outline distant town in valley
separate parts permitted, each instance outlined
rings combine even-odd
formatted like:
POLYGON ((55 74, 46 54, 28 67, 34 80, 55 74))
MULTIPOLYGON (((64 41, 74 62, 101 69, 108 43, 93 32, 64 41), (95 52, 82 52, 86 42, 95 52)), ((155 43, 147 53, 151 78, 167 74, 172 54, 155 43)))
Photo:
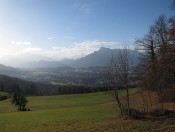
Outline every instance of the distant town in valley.
POLYGON ((131 0, 39 0, 1 0, 0 3, 0 132, 88 132, 145 132, 152 131, 171 132, 175 131, 175 0, 131 0))

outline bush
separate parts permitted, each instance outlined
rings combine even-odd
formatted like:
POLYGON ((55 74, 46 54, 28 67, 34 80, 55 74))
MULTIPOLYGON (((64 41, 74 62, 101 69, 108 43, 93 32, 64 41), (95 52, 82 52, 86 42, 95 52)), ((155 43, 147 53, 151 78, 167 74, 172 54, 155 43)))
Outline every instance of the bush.
POLYGON ((0 96, 0 101, 2 101, 8 99, 8 97, 6 96, 0 96))

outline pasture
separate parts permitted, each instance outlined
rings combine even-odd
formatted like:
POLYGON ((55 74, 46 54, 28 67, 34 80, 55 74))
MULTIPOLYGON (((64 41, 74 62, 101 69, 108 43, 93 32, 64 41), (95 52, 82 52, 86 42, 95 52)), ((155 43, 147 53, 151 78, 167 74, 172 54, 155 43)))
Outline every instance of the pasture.
MULTIPOLYGON (((81 131, 87 132, 92 131, 123 131, 136 130, 134 131, 158 129, 157 127, 159 123, 158 122, 144 121, 140 121, 124 120, 119 118, 119 111, 112 96, 111 92, 99 92, 97 93, 80 94, 70 95, 48 96, 42 96, 28 97, 29 101, 28 106, 31 110, 31 111, 22 112, 18 112, 15 106, 11 105, 10 100, 0 101, 0 131, 7 132, 23 132, 21 131, 38 132, 48 131, 51 132, 62 132, 64 131, 69 132, 76 131, 74 132, 81 131)), ((133 89, 129 92, 133 93, 137 91, 136 89, 133 89)), ((123 95, 121 93, 121 98, 123 95)))

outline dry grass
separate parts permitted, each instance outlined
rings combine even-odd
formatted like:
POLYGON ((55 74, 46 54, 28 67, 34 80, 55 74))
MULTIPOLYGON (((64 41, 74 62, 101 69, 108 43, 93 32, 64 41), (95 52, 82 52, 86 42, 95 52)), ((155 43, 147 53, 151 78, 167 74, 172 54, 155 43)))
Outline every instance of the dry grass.
POLYGON ((175 102, 171 101, 172 102, 167 102, 169 101, 162 103, 160 103, 159 98, 157 93, 152 91, 138 91, 138 92, 131 95, 130 97, 131 105, 132 107, 137 109, 141 111, 144 111, 144 105, 147 105, 148 106, 148 110, 153 110, 161 108, 163 106, 164 109, 169 110, 175 111, 175 102))

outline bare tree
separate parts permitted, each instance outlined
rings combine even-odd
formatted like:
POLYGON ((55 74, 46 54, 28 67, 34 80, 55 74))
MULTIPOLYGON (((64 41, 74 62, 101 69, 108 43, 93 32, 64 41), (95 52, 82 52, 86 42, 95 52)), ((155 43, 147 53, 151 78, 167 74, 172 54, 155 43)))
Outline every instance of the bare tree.
POLYGON ((155 35, 153 30, 154 30, 153 26, 151 26, 147 35, 146 35, 142 38, 140 38, 136 39, 136 50, 138 50, 144 52, 143 57, 141 58, 145 68, 150 68, 148 67, 154 68, 154 64, 153 66, 154 63, 157 59, 157 45, 155 39, 155 35))
POLYGON ((129 48, 128 47, 124 47, 119 53, 119 54, 115 56, 112 54, 109 62, 107 72, 107 76, 110 81, 112 86, 114 87, 113 92, 114 90, 114 97, 118 105, 122 115, 125 115, 130 116, 130 104, 129 93, 130 81, 131 65, 131 57, 129 52, 129 48), (126 93, 126 98, 125 96, 126 101, 124 104, 119 97, 119 93, 121 89, 124 89, 126 93))
MULTIPOLYGON (((171 24, 171 29, 167 20, 166 16, 162 15, 162 16, 158 17, 153 26, 151 26, 147 35, 141 39, 137 39, 136 42, 136 48, 139 50, 144 50, 143 55, 144 53, 144 57, 142 59, 143 61, 141 69, 142 73, 142 77, 141 84, 142 89, 147 91, 149 90, 153 90, 157 92, 160 100, 161 105, 161 109, 163 109, 163 104, 166 99, 168 96, 164 94, 168 91, 172 91, 170 89, 170 81, 169 83, 170 74, 172 74, 172 71, 175 71, 174 69, 175 61, 173 61, 175 57, 174 38, 174 23, 171 24)), ((150 98, 148 95, 146 99, 150 98)), ((144 103, 147 104, 147 103, 148 102, 144 103)))

